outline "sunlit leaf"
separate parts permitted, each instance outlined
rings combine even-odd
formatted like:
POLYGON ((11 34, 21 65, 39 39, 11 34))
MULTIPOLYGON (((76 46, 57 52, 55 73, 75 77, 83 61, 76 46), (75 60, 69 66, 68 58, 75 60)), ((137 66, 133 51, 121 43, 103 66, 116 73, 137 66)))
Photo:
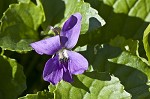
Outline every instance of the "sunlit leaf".
POLYGON ((7 10, 4 14, 1 20, 0 35, 0 47, 2 47, 4 49, 21 52, 23 51, 27 51, 31 50, 31 47, 28 45, 32 42, 38 39, 38 35, 37 30, 39 26, 44 20, 44 13, 42 8, 39 2, 38 0, 36 5, 31 2, 27 3, 11 4, 7 10))
POLYGON ((85 73, 85 75, 79 75, 76 77, 74 77, 74 82, 71 84, 63 81, 57 85, 57 89, 54 91, 55 99, 131 99, 131 95, 125 91, 123 86, 120 83, 119 79, 106 73, 102 73, 88 72, 90 73, 85 73))
POLYGON ((104 25, 105 23, 105 21, 99 16, 97 11, 91 7, 90 6, 87 2, 86 4, 83 0, 62 0, 64 1, 58 0, 53 0, 45 1, 47 0, 42 0, 43 2, 43 6, 45 11, 46 17, 46 21, 44 25, 43 23, 44 28, 48 27, 50 25, 54 25, 60 21, 61 21, 60 23, 55 26, 61 26, 62 28, 62 25, 70 16, 71 15, 77 12, 80 12, 82 15, 82 23, 81 34, 85 34, 88 31, 92 31, 104 25))
POLYGON ((149 64, 150 62, 150 47, 149 42, 150 44, 149 40, 150 41, 149 35, 150 31, 150 25, 149 25, 144 32, 143 40, 144 46, 144 48, 146 52, 146 54, 148 58, 149 64))
POLYGON ((147 65, 147 63, 143 62, 143 60, 139 57, 127 51, 124 51, 117 47, 113 47, 108 45, 97 45, 93 46, 88 46, 87 51, 82 52, 82 53, 88 60, 90 65, 92 65, 94 71, 95 70, 101 72, 109 72, 109 73, 114 75, 119 78, 121 82, 124 86, 126 91, 130 93, 133 97, 134 98, 138 99, 140 98, 145 99, 149 97, 150 97, 150 95, 149 86, 146 84, 149 84, 150 76, 150 66, 147 65))
POLYGON ((26 96, 18 98, 19 99, 53 99, 53 95, 49 92, 45 90, 46 91, 40 91, 35 94, 27 94, 26 96))
POLYGON ((150 22, 150 4, 149 0, 84 0, 90 3, 93 8, 97 9, 97 10, 102 17, 106 22, 107 24, 103 27, 101 29, 101 34, 103 34, 99 36, 100 41, 103 42, 109 42, 110 39, 116 37, 114 36, 118 35, 118 34, 127 38, 139 39, 142 40, 143 32, 149 23, 147 22, 150 22))

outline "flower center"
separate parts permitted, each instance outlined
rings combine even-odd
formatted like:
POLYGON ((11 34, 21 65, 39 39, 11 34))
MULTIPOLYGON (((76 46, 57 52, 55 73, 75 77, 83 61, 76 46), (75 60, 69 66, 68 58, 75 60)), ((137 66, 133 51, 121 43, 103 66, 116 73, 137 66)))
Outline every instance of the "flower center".
POLYGON ((62 62, 67 62, 68 61, 68 57, 67 50, 65 49, 63 49, 58 52, 59 57, 59 61, 62 62))

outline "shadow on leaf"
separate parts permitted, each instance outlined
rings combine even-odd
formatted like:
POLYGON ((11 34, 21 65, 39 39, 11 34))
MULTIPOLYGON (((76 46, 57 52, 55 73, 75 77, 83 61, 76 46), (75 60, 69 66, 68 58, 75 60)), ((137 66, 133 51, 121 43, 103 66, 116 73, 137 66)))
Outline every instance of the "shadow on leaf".
MULTIPOLYGON (((95 45, 95 46, 89 46, 87 47, 87 51, 81 52, 88 60, 90 65, 94 68, 92 69, 99 72, 105 72, 115 76, 118 77, 121 82, 125 88, 125 90, 131 94, 133 98, 134 99, 146 99, 150 97, 149 86, 147 85, 148 79, 148 75, 150 71, 150 67, 145 63, 138 57, 133 55, 126 51, 121 51, 121 49, 116 47, 114 47, 107 45, 102 45, 100 46, 95 45), (94 47, 97 46, 96 49, 94 47)), ((97 79, 97 77, 93 76, 89 75, 94 79, 97 79)), ((105 76, 104 77, 105 79, 105 76)))
POLYGON ((65 7, 65 3, 61 0, 42 0, 42 2, 46 18, 46 20, 42 25, 42 26, 44 29, 48 28, 46 27, 50 25, 53 26, 59 22, 64 18, 65 7))
POLYGON ((98 21, 99 20, 93 17, 92 17, 90 18, 89 19, 89 24, 90 22, 88 32, 92 31, 93 30, 97 29, 103 25, 98 21))
MULTIPOLYGON (((93 72, 88 72, 84 73, 84 75, 90 78, 99 80, 104 81, 110 81, 111 79, 110 75, 109 74, 104 72, 100 72, 92 71, 93 72)), ((80 78, 80 81, 77 76, 74 76, 74 82, 70 84, 73 86, 77 88, 83 89, 84 90, 89 93, 90 93, 90 91, 88 87, 83 84, 83 81, 82 83, 80 78)))
POLYGON ((133 99, 148 99, 146 98, 150 97, 149 86, 147 85, 146 84, 148 80, 147 76, 142 72, 136 69, 137 68, 133 68, 130 66, 125 65, 109 62, 108 61, 108 65, 107 65, 109 69, 110 74, 112 74, 120 79, 121 83, 125 86, 125 90, 131 94, 132 94, 133 99))
MULTIPOLYGON (((127 15, 129 14, 121 13, 115 13, 113 8, 112 7, 105 4, 104 4, 103 0, 84 0, 89 3, 90 3, 92 7, 96 9, 101 17, 106 21, 106 24, 102 27, 100 27, 96 29, 94 29, 94 31, 87 31, 87 33, 81 35, 79 40, 78 45, 82 46, 88 43, 89 44, 95 44, 99 43, 100 44, 104 43, 108 43, 111 39, 118 35, 124 36, 126 38, 132 38, 138 40, 142 40, 143 37, 143 33, 147 26, 148 26, 149 22, 146 22, 142 19, 137 17, 131 16, 127 15)), ((93 17, 90 22, 89 20, 89 26, 92 26, 92 27, 89 27, 89 29, 93 27, 93 24, 97 24, 97 21, 93 21, 93 17)), ((96 28, 96 26, 94 27, 96 28)), ((107 0, 106 1, 107 3, 107 0)))
POLYGON ((93 79, 95 79, 103 81, 110 81, 111 79, 110 75, 108 73, 104 72, 91 71, 93 72, 87 72, 83 74, 93 79))
POLYGON ((73 86, 77 88, 79 88, 85 90, 85 91, 90 93, 89 88, 84 85, 78 78, 77 76, 73 76, 74 82, 70 84, 73 86))

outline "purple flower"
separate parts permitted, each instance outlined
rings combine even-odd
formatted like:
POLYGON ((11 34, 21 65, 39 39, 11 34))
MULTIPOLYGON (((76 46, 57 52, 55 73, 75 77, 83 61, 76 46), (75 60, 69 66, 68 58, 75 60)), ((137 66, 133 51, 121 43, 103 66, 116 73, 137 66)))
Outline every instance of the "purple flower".
POLYGON ((39 54, 55 55, 56 56, 52 58, 47 61, 44 68, 43 75, 43 79, 46 81, 50 82, 55 85, 56 84, 62 79, 65 81, 70 82, 72 82, 73 81, 72 76, 72 74, 81 74, 86 70, 88 69, 88 61, 80 54, 71 50, 76 44, 78 40, 80 32, 81 26, 81 21, 82 17, 80 13, 76 13, 70 16, 70 17, 64 24, 61 31, 60 30, 60 35, 59 35, 52 37, 39 41, 32 43, 31 44, 32 48, 39 54))

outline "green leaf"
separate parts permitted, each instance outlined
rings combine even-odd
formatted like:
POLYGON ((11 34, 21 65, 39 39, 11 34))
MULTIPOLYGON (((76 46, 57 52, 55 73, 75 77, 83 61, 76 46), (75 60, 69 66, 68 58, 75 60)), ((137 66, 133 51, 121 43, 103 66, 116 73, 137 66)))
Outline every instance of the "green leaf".
POLYGON ((115 46, 113 47, 118 47, 125 51, 127 51, 133 54, 134 55, 138 55, 138 47, 139 49, 138 41, 137 40, 127 39, 127 40, 122 36, 116 36, 115 38, 110 40, 110 45, 115 46))
POLYGON ((41 0, 44 10, 45 14, 46 20, 42 25, 42 26, 44 29, 45 30, 50 24, 50 26, 54 26, 55 24, 59 23, 64 16, 65 5, 63 1, 61 0, 41 0))
POLYGON ((17 0, 0 0, 0 19, 2 17, 3 13, 9 6, 9 4, 17 2, 17 0))
POLYGON ((145 99, 150 97, 150 93, 149 86, 146 85, 150 82, 148 82, 150 79, 150 66, 149 66, 145 63, 138 57, 130 54, 131 53, 126 52, 122 52, 118 57, 111 59, 108 60, 113 63, 117 63, 119 67, 120 68, 115 68, 115 70, 111 72, 115 75, 120 78, 123 83, 123 86, 124 84, 126 88, 125 88, 128 92, 132 93, 132 94, 135 99, 140 99, 138 98, 145 99), (128 68, 128 69, 123 66, 131 67, 132 68, 128 68), (121 73, 122 71, 127 72, 125 73, 121 73), (121 66, 122 64, 122 68, 121 66), (122 78, 123 77, 125 78, 122 78))
POLYGON ((113 76, 110 77, 109 74, 105 73, 102 73, 88 72, 84 74, 86 75, 82 75, 74 76, 74 82, 71 84, 67 82, 62 81, 57 85, 57 89, 54 91, 55 99, 131 99, 131 95, 125 91, 123 86, 120 83, 119 79, 113 76))
POLYGON ((5 12, 1 20, 0 35, 0 47, 1 47, 6 50, 16 51, 20 52, 25 51, 30 51, 31 49, 32 48, 28 45, 32 42, 38 39, 38 35, 37 30, 40 24, 45 20, 44 17, 44 13, 41 5, 38 0, 36 5, 31 2, 27 3, 21 3, 21 2, 18 4, 11 4, 7 10, 5 12))
POLYGON ((94 7, 99 13, 106 22, 107 24, 99 30, 101 31, 99 38, 100 40, 101 38, 101 42, 110 42, 108 41, 118 35, 124 36, 126 38, 130 38, 142 40, 142 38, 143 32, 149 23, 147 22, 150 22, 150 4, 149 0, 84 0, 90 3, 92 7, 94 7))
POLYGON ((101 72, 107 72, 119 78, 121 82, 124 86, 126 91, 130 93, 134 99, 148 99, 150 96, 149 86, 146 84, 149 84, 150 76, 150 66, 142 60, 139 56, 134 55, 128 51, 123 51, 119 48, 118 47, 114 47, 107 45, 97 45, 93 46, 89 46, 87 47, 87 51, 82 52, 83 55, 88 58, 89 64, 94 68, 92 69, 101 72))
POLYGON ((27 94, 26 96, 18 98, 19 99, 53 99, 53 95, 49 92, 45 90, 44 91, 40 91, 35 94, 27 94))
POLYGON ((55 26, 61 26, 61 28, 63 24, 70 16, 71 15, 77 12, 80 12, 82 15, 82 23, 81 34, 85 34, 88 31, 92 31, 104 25, 105 23, 105 21, 99 16, 97 11, 95 9, 91 8, 89 4, 84 2, 83 0, 62 0, 65 2, 63 2, 59 0, 53 0, 49 1, 43 0, 43 6, 45 11, 46 17, 46 21, 44 25, 43 23, 43 27, 46 29, 48 25, 54 25, 60 21, 61 19, 61 22, 55 26), (57 7, 58 6, 60 7, 57 7))
POLYGON ((56 86, 51 84, 48 86, 49 92, 53 93, 56 88, 56 86))
POLYGON ((24 75, 22 66, 15 61, 14 59, 8 58, 5 56, 0 56, 0 64, 1 62, 0 69, 0 99, 17 99, 17 98, 26 88, 26 80, 25 75, 24 75))
POLYGON ((29 1, 31 0, 18 0, 18 2, 27 3, 31 2, 29 1))
POLYGON ((81 51, 86 51, 87 49, 87 45, 83 46, 79 46, 74 49, 74 51, 78 52, 81 51))
POLYGON ((150 44, 149 40, 150 41, 149 37, 150 29, 150 25, 149 25, 144 32, 143 39, 144 48, 146 52, 146 56, 148 57, 149 64, 150 62, 150 49, 149 42, 150 44))

